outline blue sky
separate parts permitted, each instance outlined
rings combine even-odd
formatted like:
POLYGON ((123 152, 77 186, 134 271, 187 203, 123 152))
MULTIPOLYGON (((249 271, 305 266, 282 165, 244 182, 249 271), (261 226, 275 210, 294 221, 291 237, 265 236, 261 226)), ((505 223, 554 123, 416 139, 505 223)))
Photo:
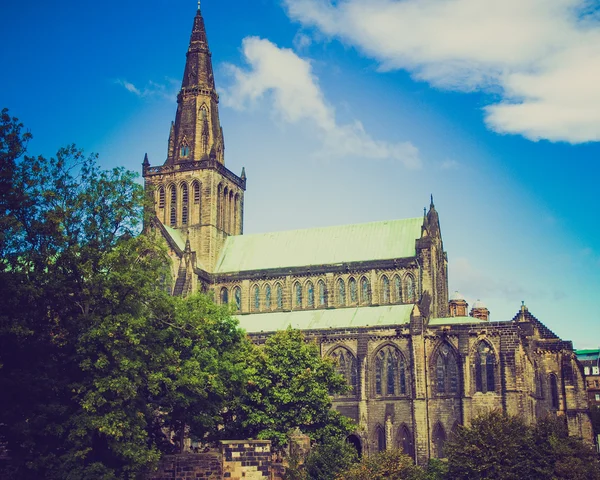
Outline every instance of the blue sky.
MULTIPOLYGON (((511 319, 523 300, 537 317, 563 338, 572 339, 577 349, 600 345, 600 237, 598 192, 600 145, 600 17, 594 2, 570 0, 506 0, 502 2, 483 0, 258 0, 204 1, 202 7, 212 52, 226 146, 225 164, 238 175, 244 165, 249 179, 245 202, 245 233, 420 216, 433 192, 449 259, 450 290, 460 290, 471 304, 479 298, 489 306, 493 320, 511 319)), ((9 108, 35 134, 29 152, 51 155, 62 145, 74 142, 87 151, 99 153, 102 167, 121 165, 138 172, 145 152, 154 166, 165 160, 169 125, 174 115, 196 1, 175 1, 64 2, 2 3, 0 106, 9 108)))

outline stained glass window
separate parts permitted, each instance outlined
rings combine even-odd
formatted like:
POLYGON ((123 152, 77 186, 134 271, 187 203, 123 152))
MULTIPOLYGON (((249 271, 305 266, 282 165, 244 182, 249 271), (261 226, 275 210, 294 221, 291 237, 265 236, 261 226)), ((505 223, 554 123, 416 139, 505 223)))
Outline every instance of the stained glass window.
POLYGON ((495 390, 495 357, 493 352, 488 343, 483 341, 479 343, 475 360, 476 386, 476 391, 482 392, 484 393, 495 390))
POLYGON ((176 187, 173 185, 170 190, 170 225, 172 226, 176 226, 177 218, 177 194, 176 187))
POLYGON ((319 306, 325 306, 327 302, 325 284, 321 279, 318 283, 319 304, 319 306))
POLYGON ((240 287, 235 287, 234 292, 234 298, 238 312, 239 311, 241 310, 241 291, 240 287))
POLYGON ((265 306, 267 310, 270 310, 271 308, 271 289, 270 285, 267 284, 265 288, 265 306))
POLYGON ((401 280, 400 278, 397 274, 394 278, 394 302, 398 303, 402 303, 402 295, 401 280))
POLYGON ((356 280, 354 278, 350 278, 349 281, 350 303, 357 303, 358 301, 358 296, 356 280))
POLYGON ((406 368, 404 358, 397 348, 392 346, 388 346, 381 349, 377 355, 375 365, 375 385, 376 395, 403 395, 407 393, 406 386, 406 368))
POLYGON ((338 286, 338 303, 341 307, 342 306, 346 305, 346 289, 344 281, 341 278, 337 280, 338 286))
POLYGON ((365 276, 361 280, 361 303, 365 304, 369 304, 371 302, 370 293, 370 286, 369 282, 365 276))
POLYGON ((258 285, 255 285, 253 288, 254 309, 254 310, 259 312, 260 308, 260 291, 258 285))
POLYGON ((302 288, 299 282, 296 282, 295 287, 295 305, 298 309, 302 307, 302 288))
POLYGON ((415 292, 415 281, 413 276, 409 274, 406 278, 407 292, 407 302, 409 303, 413 303, 416 301, 415 292))
POLYGON ((452 350, 448 344, 443 344, 438 351, 436 361, 436 389, 437 393, 444 393, 457 394, 459 391, 459 376, 457 360, 452 350))
POLYGON ((347 382, 351 390, 344 395, 356 395, 358 385, 357 364, 355 356, 344 348, 340 347, 333 351, 330 356, 337 361, 338 366, 337 369, 338 373, 344 376, 347 382))
POLYGON ((282 309, 283 307, 283 292, 281 284, 278 283, 276 287, 276 293, 277 309, 282 309))
POLYGON ((188 187, 186 183, 184 183, 181 188, 182 190, 182 224, 187 226, 188 222, 188 187))
POLYGON ((310 308, 314 308, 315 304, 314 292, 314 288, 313 283, 309 281, 307 284, 307 307, 310 308))
POLYGON ((222 288, 221 291, 221 303, 223 304, 227 304, 228 302, 228 289, 226 288, 222 288))
POLYGON ((385 304, 389 304, 390 302, 390 284, 389 280, 387 276, 383 276, 382 279, 382 303, 385 304))
POLYGON ((414 457, 414 449, 413 445, 414 445, 412 437, 410 431, 405 424, 400 431, 400 440, 402 449, 404 453, 412 458, 414 457))

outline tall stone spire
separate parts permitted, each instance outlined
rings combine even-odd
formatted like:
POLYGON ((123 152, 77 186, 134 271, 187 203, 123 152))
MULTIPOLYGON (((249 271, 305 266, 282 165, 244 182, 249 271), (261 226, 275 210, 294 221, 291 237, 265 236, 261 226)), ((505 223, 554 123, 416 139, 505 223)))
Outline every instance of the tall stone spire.
POLYGON ((224 165, 224 142, 218 114, 218 103, 219 99, 215 89, 211 55, 208 44, 205 24, 199 7, 194 20, 188 49, 181 89, 177 99, 178 105, 175 123, 170 136, 168 154, 166 165, 207 160, 215 160, 224 165))

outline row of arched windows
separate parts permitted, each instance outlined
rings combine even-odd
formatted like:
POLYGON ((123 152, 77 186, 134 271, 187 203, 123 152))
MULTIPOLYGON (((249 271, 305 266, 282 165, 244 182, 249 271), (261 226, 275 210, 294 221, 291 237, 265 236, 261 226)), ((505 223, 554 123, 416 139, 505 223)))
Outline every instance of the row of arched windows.
POLYGON ((380 295, 382 304, 399 303, 415 303, 417 299, 416 293, 415 280, 412 274, 405 275, 404 280, 397 274, 390 280, 387 275, 383 275, 380 280, 381 284, 380 295))
POLYGON ((227 233, 232 234, 236 234, 238 230, 238 224, 240 220, 240 195, 231 188, 219 184, 217 188, 217 227, 227 233))
POLYGON ((187 183, 183 182, 179 186, 172 184, 166 188, 161 185, 158 189, 158 206, 160 210, 166 209, 168 213, 168 224, 173 227, 181 225, 186 225, 196 223, 200 223, 200 218, 201 210, 200 206, 201 198, 201 183, 195 180, 191 185, 192 202, 190 202, 190 189, 187 183), (180 197, 182 202, 177 202, 180 197), (195 213, 191 217, 191 211, 195 213), (179 211, 182 213, 179 218, 179 211))
MULTIPOLYGON (((413 458, 415 453, 413 436, 410 430, 406 424, 403 424, 398 430, 396 440, 396 446, 401 449, 407 455, 413 458)), ((384 452, 387 448, 387 441, 384 427, 378 425, 375 430, 375 438, 378 452, 384 452)))

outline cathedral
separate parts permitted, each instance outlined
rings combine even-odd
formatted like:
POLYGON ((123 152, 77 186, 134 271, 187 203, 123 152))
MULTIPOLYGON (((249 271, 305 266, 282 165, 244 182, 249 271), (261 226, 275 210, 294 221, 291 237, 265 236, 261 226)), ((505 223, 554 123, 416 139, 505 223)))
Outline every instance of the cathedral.
POLYGON ((241 327, 258 343, 274 332, 289 327, 303 330, 306 336, 318 344, 323 355, 335 358, 350 387, 345 395, 333 398, 334 408, 355 421, 358 430, 348 439, 364 454, 399 446, 420 464, 432 457, 444 457, 444 445, 456 427, 493 408, 533 421, 548 414, 564 416, 571 434, 592 441, 585 383, 571 343, 560 339, 522 305, 511 320, 492 321, 486 305, 477 301, 471 310, 459 292, 449 295, 447 254, 444 250, 439 215, 432 200, 424 215, 406 219, 248 235, 243 235, 244 196, 247 180, 243 169, 239 176, 225 167, 225 145, 204 21, 199 8, 193 26, 175 119, 170 128, 166 161, 160 166, 151 166, 146 155, 143 165, 144 183, 156 206, 152 226, 166 240, 172 261, 172 294, 185 295, 197 291, 213 292, 218 303, 235 305, 241 327))

